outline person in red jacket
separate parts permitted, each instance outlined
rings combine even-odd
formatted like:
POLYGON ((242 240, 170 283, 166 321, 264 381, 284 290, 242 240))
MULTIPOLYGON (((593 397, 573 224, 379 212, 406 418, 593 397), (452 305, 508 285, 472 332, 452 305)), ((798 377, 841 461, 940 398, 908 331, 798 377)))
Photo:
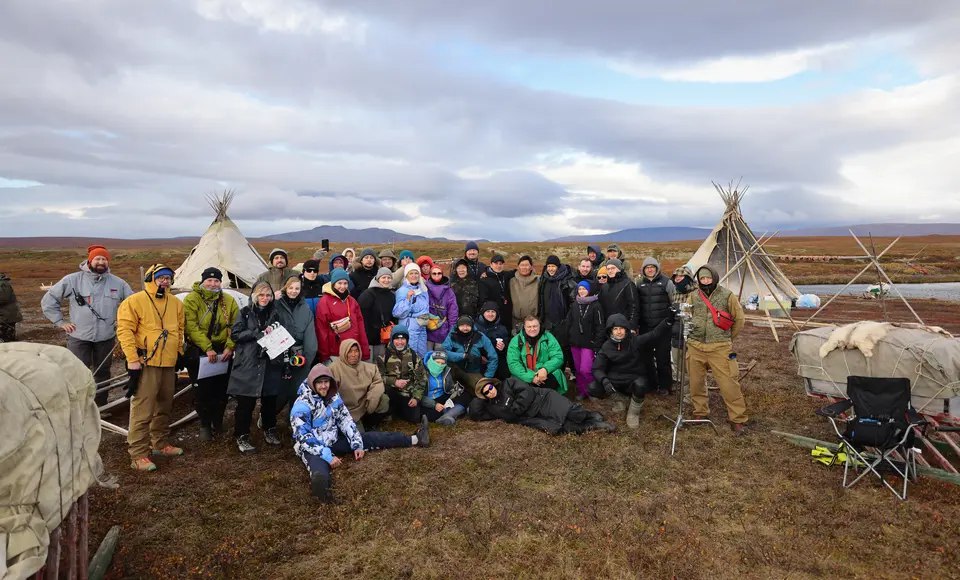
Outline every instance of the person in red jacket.
POLYGON ((318 342, 318 353, 319 361, 325 364, 339 354, 341 341, 352 338, 359 342, 363 359, 370 358, 370 349, 365 330, 365 324, 359 304, 349 293, 349 276, 345 270, 338 268, 329 274, 331 281, 324 285, 316 309, 315 323, 318 342))

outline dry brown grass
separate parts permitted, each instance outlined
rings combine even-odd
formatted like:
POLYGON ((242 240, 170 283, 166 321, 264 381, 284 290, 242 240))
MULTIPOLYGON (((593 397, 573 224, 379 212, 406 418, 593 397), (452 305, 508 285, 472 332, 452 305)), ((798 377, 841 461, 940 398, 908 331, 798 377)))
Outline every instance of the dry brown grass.
MULTIPOLYGON (((288 445, 242 458, 228 439, 202 446, 192 425, 176 433, 188 455, 161 463, 159 472, 144 476, 130 472, 123 440, 105 433, 100 450, 109 471, 120 478, 119 490, 95 489, 92 504, 92 542, 99 542, 111 524, 122 525, 121 543, 109 575, 116 578, 177 577, 249 578, 342 575, 376 578, 505 577, 581 578, 874 577, 904 578, 959 577, 960 489, 926 477, 912 487, 910 500, 901 503, 873 481, 842 492, 839 470, 811 463, 808 453, 769 434, 771 428, 827 439, 829 427, 812 414, 820 402, 804 396, 786 345, 790 332, 782 331, 783 344, 773 343, 767 330, 748 326, 736 345, 742 359, 761 361, 743 386, 756 428, 748 437, 732 438, 719 400, 712 404, 720 435, 702 427, 682 430, 677 457, 669 457, 670 424, 657 416, 674 413, 674 399, 649 397, 640 430, 628 432, 605 400, 587 405, 610 416, 620 429, 616 434, 555 437, 512 425, 463 421, 452 428, 434 428, 431 448, 373 452, 361 462, 348 461, 334 474, 339 505, 323 506, 310 501, 305 470, 288 445)), ((63 337, 39 316, 40 282, 54 280, 74 267, 78 252, 64 250, 1 262, 13 275, 24 307, 23 339, 63 344, 63 337)), ((118 273, 133 281, 136 266, 162 258, 176 264, 177 250, 117 250, 118 273)), ((917 300, 922 316, 960 333, 960 304, 917 300)), ((878 303, 844 298, 828 317, 878 318, 878 303)), ((904 319, 905 309, 891 305, 892 317, 904 319)))

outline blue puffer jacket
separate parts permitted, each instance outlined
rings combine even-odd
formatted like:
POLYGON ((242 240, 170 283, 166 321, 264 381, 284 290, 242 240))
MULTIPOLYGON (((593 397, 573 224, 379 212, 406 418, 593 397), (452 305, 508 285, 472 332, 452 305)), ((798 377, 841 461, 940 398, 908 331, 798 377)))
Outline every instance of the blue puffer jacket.
POLYGON ((469 373, 483 373, 485 378, 491 378, 495 376, 499 361, 498 353, 487 336, 473 329, 467 336, 460 333, 459 328, 454 327, 443 343, 443 348, 447 352, 449 364, 454 364, 469 373), (483 358, 487 359, 485 364, 483 358))
POLYGON ((405 280, 396 292, 395 303, 392 313, 398 323, 407 327, 409 334, 409 347, 422 357, 427 354, 427 326, 421 326, 417 319, 421 316, 426 316, 430 315, 428 293, 423 283, 413 287, 405 280), (408 300, 407 295, 412 290, 416 293, 408 300))
POLYGON ((363 448, 363 440, 347 407, 338 393, 338 386, 329 369, 323 365, 316 365, 311 370, 306 380, 299 386, 297 399, 292 406, 290 417, 295 452, 308 467, 307 455, 319 456, 329 463, 333 461, 332 447, 342 432, 349 440, 351 449, 358 450, 363 448), (309 385, 320 376, 330 377, 331 385, 326 397, 320 397, 309 385))

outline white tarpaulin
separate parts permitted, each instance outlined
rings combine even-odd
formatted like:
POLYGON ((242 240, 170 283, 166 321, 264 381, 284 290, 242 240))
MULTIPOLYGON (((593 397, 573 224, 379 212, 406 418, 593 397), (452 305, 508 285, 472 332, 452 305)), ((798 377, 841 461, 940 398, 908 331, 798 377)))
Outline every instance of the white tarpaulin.
POLYGON ((67 515, 72 505, 94 483, 103 477, 103 467, 98 452, 100 437, 99 413, 94 400, 95 384, 91 371, 64 347, 22 342, 0 344, 0 541, 4 543, 6 571, 1 578, 24 578, 38 571, 45 564, 50 532, 56 528, 67 515))

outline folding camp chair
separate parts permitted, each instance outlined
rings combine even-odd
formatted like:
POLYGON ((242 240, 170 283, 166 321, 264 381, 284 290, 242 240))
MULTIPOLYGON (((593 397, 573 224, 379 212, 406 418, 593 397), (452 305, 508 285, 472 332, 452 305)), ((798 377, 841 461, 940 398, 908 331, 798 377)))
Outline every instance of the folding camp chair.
POLYGON ((922 435, 928 423, 911 406, 910 380, 905 378, 876 378, 850 375, 847 379, 847 399, 824 407, 816 411, 818 415, 828 418, 841 441, 841 448, 847 452, 844 467, 843 488, 852 487, 866 475, 872 473, 901 500, 906 500, 908 481, 917 477, 916 455, 920 451, 914 447, 917 428, 922 435), (898 491, 880 472, 889 469, 903 479, 902 491, 898 491), (863 471, 848 483, 848 478, 851 467, 863 471), (846 418, 840 417, 852 408, 854 412, 846 418), (899 454, 900 460, 893 455, 899 454))

